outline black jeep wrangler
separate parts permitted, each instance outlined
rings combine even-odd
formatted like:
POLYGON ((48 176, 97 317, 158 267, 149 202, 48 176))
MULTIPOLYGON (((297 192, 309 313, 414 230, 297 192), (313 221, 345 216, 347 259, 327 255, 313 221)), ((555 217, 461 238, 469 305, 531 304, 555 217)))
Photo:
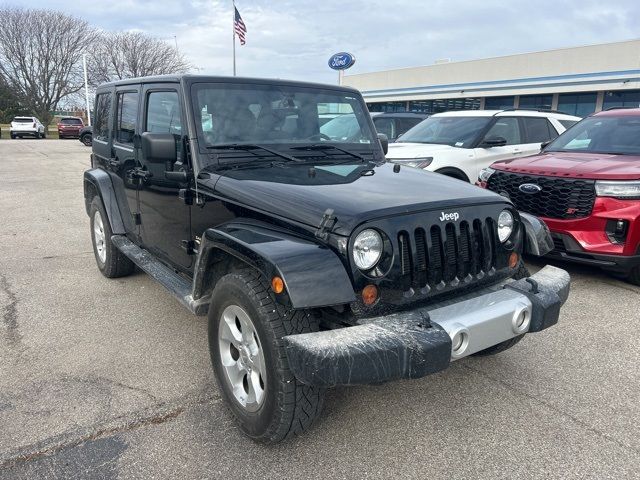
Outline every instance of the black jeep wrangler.
POLYGON ((405 378, 417 378, 446 369, 451 361, 470 355, 498 353, 514 345, 527 333, 538 332, 556 323, 570 286, 567 272, 548 266, 530 277, 522 262, 521 253, 544 255, 554 246, 545 225, 534 217, 518 213, 507 198, 445 176, 385 162, 386 138, 377 135, 360 93, 350 88, 287 81, 195 76, 167 76, 121 81, 100 86, 96 92, 91 167, 84 175, 84 194, 98 269, 108 278, 130 275, 136 266, 151 275, 196 315, 208 315, 211 362, 225 399, 247 436, 272 443, 307 429, 321 409, 324 389, 339 385, 370 384, 405 378), (320 119, 327 114, 355 115, 358 127, 331 138, 322 132, 320 119))

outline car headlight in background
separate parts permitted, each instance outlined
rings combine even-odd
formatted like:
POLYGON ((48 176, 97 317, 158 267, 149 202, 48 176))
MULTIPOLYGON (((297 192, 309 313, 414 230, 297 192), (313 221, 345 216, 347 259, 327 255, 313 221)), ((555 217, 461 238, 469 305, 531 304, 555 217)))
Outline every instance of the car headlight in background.
POLYGON ((354 261, 357 267, 362 270, 368 270, 374 267, 381 258, 383 246, 383 241, 380 234, 376 231, 372 229, 366 229, 359 233, 354 240, 352 255, 354 261))
POLYGON ((503 243, 510 237, 513 231, 514 221, 513 215, 508 210, 504 210, 499 214, 498 221, 498 226, 497 228, 499 240, 503 243))
POLYGON ((492 174, 496 171, 495 170, 489 167, 485 168, 484 168, 479 172, 478 179, 481 182, 487 182, 492 174))
POLYGON ((425 158, 401 159, 390 159, 391 162, 411 167, 423 169, 429 166, 433 162, 433 157, 423 157, 425 158))
POLYGON ((623 198, 636 198, 640 199, 640 181, 601 181, 597 180, 595 184, 595 188, 597 196, 623 198))

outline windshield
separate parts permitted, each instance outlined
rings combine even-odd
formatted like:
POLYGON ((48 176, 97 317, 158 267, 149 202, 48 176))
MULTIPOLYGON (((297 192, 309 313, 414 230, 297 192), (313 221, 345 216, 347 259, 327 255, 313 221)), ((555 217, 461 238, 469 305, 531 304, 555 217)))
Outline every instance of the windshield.
POLYGON ((481 132, 490 122, 492 117, 468 117, 432 116, 407 131, 398 141, 398 143, 404 143, 408 142, 419 143, 444 144, 464 148, 470 148, 476 141, 481 132))
POLYGON ((368 122, 368 114, 360 97, 349 92, 326 90, 303 86, 215 83, 202 83, 193 85, 193 100, 198 134, 204 141, 200 143, 206 148, 214 149, 218 146, 233 144, 250 144, 269 145, 284 144, 288 146, 320 143, 321 142, 347 144, 354 144, 351 148, 365 145, 370 148, 376 138, 368 122), (326 121, 327 115, 338 115, 335 119, 326 121), (342 123, 347 116, 351 120, 342 123))
POLYGON ((599 153, 629 155, 640 155, 640 117, 624 116, 614 117, 606 116, 585 118, 560 136, 547 147, 544 151, 599 153))
POLYGON ((34 121, 34 119, 29 117, 15 117, 13 120, 14 123, 33 123, 34 121))

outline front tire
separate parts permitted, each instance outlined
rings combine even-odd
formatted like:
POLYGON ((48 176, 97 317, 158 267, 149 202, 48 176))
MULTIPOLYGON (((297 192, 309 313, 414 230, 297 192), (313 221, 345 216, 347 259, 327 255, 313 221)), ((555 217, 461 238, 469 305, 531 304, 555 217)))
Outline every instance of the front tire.
POLYGON ((111 239, 112 233, 108 218, 101 201, 98 197, 94 197, 91 204, 90 211, 90 225, 93 248, 96 261, 98 268, 103 275, 108 278, 114 278, 126 276, 133 272, 135 267, 134 263, 112 244, 111 239))
POLYGON ((630 283, 640 286, 640 265, 633 267, 628 274, 626 278, 630 283))
POLYGON ((324 389, 301 384, 291 373, 284 347, 283 337, 290 334, 318 331, 317 322, 305 311, 288 310, 275 302, 268 286, 258 273, 249 269, 225 275, 218 281, 213 293, 209 311, 209 347, 213 369, 224 398, 243 432, 255 440, 267 443, 274 443, 301 433, 308 429, 321 411, 324 395, 324 389))

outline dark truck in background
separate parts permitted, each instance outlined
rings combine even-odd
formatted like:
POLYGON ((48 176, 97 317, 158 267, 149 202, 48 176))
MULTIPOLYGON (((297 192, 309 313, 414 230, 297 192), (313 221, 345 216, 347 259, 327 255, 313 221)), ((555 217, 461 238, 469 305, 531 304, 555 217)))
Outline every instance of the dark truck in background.
POLYGON ((450 362, 471 355, 495 354, 511 347, 528 334, 554 326, 570 289, 567 272, 548 266, 530 276, 521 259, 521 253, 546 254, 554 245, 544 224, 531 215, 521 215, 505 197, 438 174, 385 163, 386 137, 377 134, 359 91, 342 87, 275 80, 187 76, 164 76, 121 81, 100 86, 96 93, 91 169, 84 174, 84 194, 98 269, 108 278, 128 276, 137 265, 164 286, 195 315, 208 315, 211 362, 223 396, 245 434, 255 439, 273 443, 306 430, 321 410, 325 388, 422 377, 448 368, 450 362), (359 131, 344 141, 329 138, 320 131, 320 116, 329 112, 354 115, 359 131))

